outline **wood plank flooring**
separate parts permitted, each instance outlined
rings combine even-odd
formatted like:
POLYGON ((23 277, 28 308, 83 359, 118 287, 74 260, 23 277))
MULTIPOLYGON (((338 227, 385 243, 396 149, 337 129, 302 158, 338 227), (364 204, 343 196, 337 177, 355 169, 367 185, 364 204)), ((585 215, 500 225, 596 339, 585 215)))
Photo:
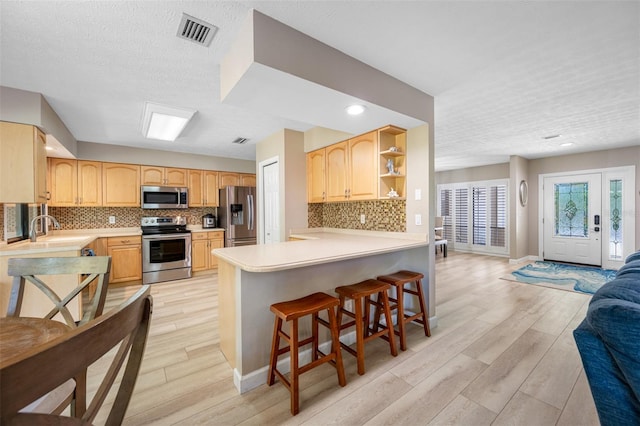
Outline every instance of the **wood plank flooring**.
MULTIPOLYGON (((217 294, 217 276, 213 274, 188 280, 152 285, 154 306, 151 330, 141 372, 125 421, 125 425, 265 425, 288 424, 326 425, 384 425, 388 424, 427 425, 598 425, 597 415, 572 334, 585 315, 590 296, 560 290, 506 281, 498 278, 520 266, 508 264, 508 259, 451 252, 447 258, 438 255, 436 261, 438 327, 432 330, 432 337, 426 339, 418 326, 409 326, 408 350, 395 357, 389 355, 387 343, 377 339, 366 345, 366 375, 357 376, 355 358, 343 351, 348 386, 339 388, 334 368, 324 365, 301 376, 301 411, 296 417, 290 416, 288 391, 279 382, 271 387, 264 385, 240 396, 236 391, 231 370, 219 349, 217 294)), ((136 286, 110 289, 107 309, 116 306, 136 291, 136 286)), ((89 391, 95 391, 95 383, 106 363, 100 362, 89 371, 89 391)), ((104 422, 103 416, 96 419, 96 425, 104 422)))

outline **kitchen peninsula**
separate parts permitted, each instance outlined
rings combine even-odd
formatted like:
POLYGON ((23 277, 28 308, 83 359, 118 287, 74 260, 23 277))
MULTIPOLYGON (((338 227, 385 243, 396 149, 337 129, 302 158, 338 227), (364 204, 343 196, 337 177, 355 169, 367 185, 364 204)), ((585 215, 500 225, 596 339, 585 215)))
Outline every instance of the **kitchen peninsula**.
MULTIPOLYGON (((227 360, 234 370, 234 383, 241 394, 264 383, 266 379, 274 319, 269 307, 272 303, 299 298, 320 290, 334 295, 333 289, 338 286, 351 284, 370 278, 404 269, 421 272, 428 278, 429 246, 426 234, 348 230, 344 229, 313 228, 290 232, 293 241, 272 244, 224 248, 211 251, 219 260, 219 314, 220 346, 227 360)), ((424 285, 427 307, 431 323, 435 326, 434 288, 424 278, 424 285)), ((310 335, 310 323, 301 322, 300 336, 310 335)))

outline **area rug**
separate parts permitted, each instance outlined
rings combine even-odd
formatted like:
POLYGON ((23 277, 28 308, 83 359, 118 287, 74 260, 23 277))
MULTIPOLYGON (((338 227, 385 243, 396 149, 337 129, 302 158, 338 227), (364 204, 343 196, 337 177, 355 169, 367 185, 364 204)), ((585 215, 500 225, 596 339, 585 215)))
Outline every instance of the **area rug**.
POLYGON ((545 261, 536 261, 517 270, 508 275, 501 278, 506 280, 555 288, 570 291, 592 294, 596 292, 601 286, 615 277, 616 271, 592 267, 572 265, 545 261))

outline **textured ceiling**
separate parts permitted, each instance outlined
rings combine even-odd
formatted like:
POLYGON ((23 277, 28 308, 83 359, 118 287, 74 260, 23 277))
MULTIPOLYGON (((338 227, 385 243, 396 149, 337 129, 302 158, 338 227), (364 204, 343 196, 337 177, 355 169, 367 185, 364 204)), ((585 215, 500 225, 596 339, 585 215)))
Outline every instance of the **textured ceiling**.
POLYGON ((0 85, 42 93, 77 140, 248 159, 255 159, 255 143, 282 128, 305 130, 315 125, 273 116, 269 111, 251 111, 220 103, 219 64, 232 43, 250 8, 254 8, 435 97, 436 170, 507 162, 511 154, 532 158, 640 144, 640 1, 549 2, 355 1, 287 1, 265 2, 199 1, 0 1, 0 85), (199 110, 182 136, 175 142, 150 141, 141 136, 140 123, 145 100, 199 110), (209 49, 181 39, 175 36, 183 11, 220 27, 209 49), (246 145, 230 144, 237 136, 251 139, 246 145), (544 140, 543 136, 562 134, 560 138, 544 140), (563 142, 574 142, 571 147, 559 147, 563 142))

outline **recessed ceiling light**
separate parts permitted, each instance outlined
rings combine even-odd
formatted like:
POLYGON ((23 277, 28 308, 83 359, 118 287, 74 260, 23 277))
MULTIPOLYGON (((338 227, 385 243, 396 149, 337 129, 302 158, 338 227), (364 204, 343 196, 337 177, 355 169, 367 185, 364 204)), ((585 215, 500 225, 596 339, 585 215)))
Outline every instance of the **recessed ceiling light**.
POLYGON ((49 151, 53 151, 54 149, 54 148, 50 146, 46 146, 45 149, 49 151))
POLYGON ((562 147, 566 147, 571 146, 574 144, 571 142, 566 142, 559 145, 562 147))
POLYGON ((196 111, 147 102, 146 101, 143 115, 142 130, 146 138, 170 141, 174 141, 178 137, 185 127, 196 111))
POLYGON ((365 111, 366 107, 362 105, 356 104, 347 107, 346 110, 349 115, 359 115, 361 114, 365 111))

